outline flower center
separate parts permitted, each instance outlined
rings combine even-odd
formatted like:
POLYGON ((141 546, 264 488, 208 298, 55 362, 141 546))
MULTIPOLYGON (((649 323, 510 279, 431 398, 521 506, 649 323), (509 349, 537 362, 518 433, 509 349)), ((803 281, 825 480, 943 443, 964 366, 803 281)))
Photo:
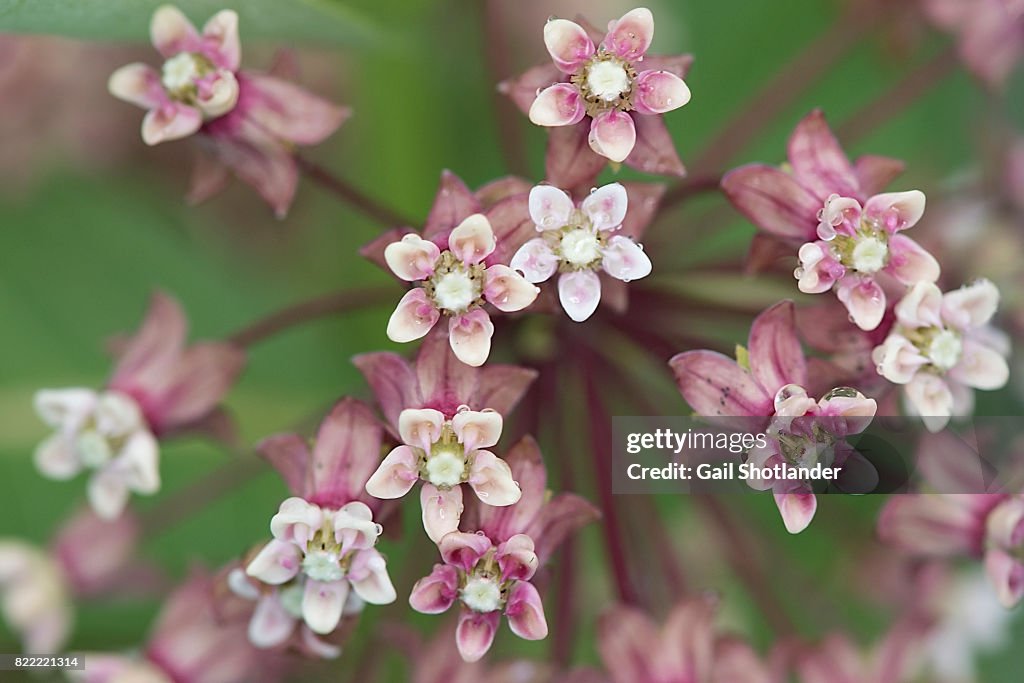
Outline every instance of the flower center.
POLYGON ((501 588, 495 579, 488 577, 471 576, 460 592, 460 598, 467 607, 477 612, 486 613, 494 611, 502 607, 504 601, 502 595, 501 588))
POLYGON ((633 109, 634 81, 637 75, 635 68, 630 64, 607 52, 602 49, 582 66, 578 72, 569 79, 578 89, 583 99, 587 114, 592 117, 609 110, 629 111, 633 109))
POLYGON ((302 562, 302 568, 305 574, 310 578, 317 581, 326 582, 338 581, 345 577, 345 573, 340 564, 340 557, 337 551, 332 549, 318 549, 307 552, 302 562))
POLYGON ((631 84, 629 76, 621 62, 608 60, 593 63, 587 73, 587 85, 591 93, 598 98, 610 102, 617 100, 623 93, 629 90, 631 84))
POLYGON ((80 462, 85 466, 91 468, 100 468, 112 458, 113 454, 112 444, 102 435, 94 429, 89 429, 82 432, 78 437, 76 445, 80 462))
POLYGON ((168 93, 174 98, 183 99, 195 92, 195 81, 210 71, 212 67, 206 59, 200 55, 187 52, 182 52, 165 61, 162 68, 161 83, 168 93))
POLYGON ((580 227, 569 230, 562 235, 559 244, 559 250, 563 259, 570 265, 578 268, 595 265, 595 262, 600 260, 602 255, 600 241, 597 235, 593 230, 580 227))
POLYGON ((427 294, 441 311, 451 315, 458 315, 478 305, 482 305, 482 290, 485 267, 482 263, 468 267, 459 260, 449 251, 444 251, 441 256, 430 279, 425 282, 424 287, 427 294))
POLYGON ((960 358, 962 350, 962 343, 959 337, 955 332, 948 330, 942 330, 934 336, 927 348, 927 356, 936 367, 943 371, 947 371, 955 366, 960 358))
POLYGON ((436 444, 425 464, 425 474, 429 482, 439 488, 446 489, 458 485, 463 481, 466 467, 465 455, 461 448, 458 444, 436 444))
POLYGON ((869 274, 874 273, 883 268, 888 256, 888 248, 885 242, 873 235, 857 240, 851 254, 850 263, 857 271, 869 274))

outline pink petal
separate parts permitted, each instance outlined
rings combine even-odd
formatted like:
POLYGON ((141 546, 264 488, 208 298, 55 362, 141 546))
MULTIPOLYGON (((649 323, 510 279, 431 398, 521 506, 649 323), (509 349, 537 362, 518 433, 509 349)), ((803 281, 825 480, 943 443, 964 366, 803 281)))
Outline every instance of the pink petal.
POLYGON ((413 609, 424 614, 436 614, 444 612, 451 607, 458 595, 458 573, 455 567, 445 564, 435 564, 431 574, 418 580, 411 590, 409 601, 413 609))
POLYGON ((207 123, 207 128, 212 134, 205 139, 209 143, 208 148, 218 162, 230 169, 234 175, 254 188, 280 219, 285 216, 294 198, 298 182, 298 168, 291 151, 277 141, 268 139, 263 132, 257 140, 225 134, 217 134, 215 130, 216 125, 229 119, 230 115, 207 123))
POLYGON ((383 428, 376 416, 367 405, 353 398, 345 398, 334 405, 320 425, 312 453, 312 480, 313 500, 321 505, 336 508, 350 501, 365 498, 364 491, 366 482, 379 465, 383 436, 383 428))
POLYGON ((691 97, 691 93, 685 82, 678 76, 668 71, 658 71, 648 70, 640 73, 635 81, 636 109, 642 114, 662 114, 683 106, 688 103, 691 97))
POLYGON ((715 622, 716 600, 710 596, 685 600, 671 610, 662 631, 660 640, 665 650, 663 665, 665 669, 690 675, 694 681, 711 680, 732 683, 744 683, 730 678, 720 678, 718 654, 714 649, 716 644, 715 622), (711 669, 714 664, 715 675, 711 677, 711 669))
POLYGON ((593 42, 582 27, 572 21, 561 19, 552 19, 545 24, 543 34, 544 43, 556 66, 562 71, 570 74, 576 71, 580 64, 595 53, 595 47, 593 42))
POLYGON ((397 594, 388 574, 384 557, 376 550, 371 548, 359 551, 353 559, 348 572, 348 579, 357 595, 365 602, 378 605, 389 604, 395 601, 397 594))
POLYGON ((837 297, 846 307, 854 323, 861 329, 867 331, 875 330, 881 322, 885 312, 886 300, 884 292, 874 279, 847 276, 838 282, 836 288, 837 297))
POLYGON ((489 354, 494 327, 487 313, 482 309, 477 309, 452 318, 449 323, 449 339, 452 350, 457 358, 465 364, 475 367, 483 365, 489 354))
POLYGON ((471 191, 460 178, 448 170, 443 170, 441 177, 440 185, 433 204, 424 225, 423 237, 427 239, 433 239, 440 234, 448 232, 467 216, 481 211, 482 207, 471 191))
POLYGON ((445 415, 434 409, 406 409, 399 415, 399 433, 404 443, 420 448, 429 453, 433 444, 439 440, 445 421, 445 415))
POLYGON ((537 185, 530 189, 528 202, 530 217, 539 230, 549 230, 558 229, 568 224, 572 213, 576 207, 570 196, 562 190, 552 185, 537 185))
MULTIPOLYGON (((362 373, 374 394, 384 416, 390 424, 397 426, 399 414, 406 406, 423 405, 423 399, 420 394, 420 387, 415 371, 404 358, 394 353, 378 352, 362 354, 353 357, 352 362, 362 373)), ((427 344, 425 339, 419 353, 422 357, 427 344)), ((442 351, 447 352, 446 339, 442 344, 442 351)))
POLYGON ((193 25, 179 9, 171 5, 163 5, 156 10, 151 20, 150 29, 151 42, 164 58, 170 58, 181 52, 187 52, 198 51, 201 45, 199 35, 193 25))
POLYGON ((600 301, 601 295, 601 286, 599 277, 595 272, 588 270, 581 270, 561 274, 558 281, 559 298, 563 308, 572 320, 579 322, 587 320, 595 311, 600 301))
POLYGON ((202 125, 202 115, 196 108, 180 103, 167 103, 158 108, 148 111, 143 121, 142 128, 142 136, 145 143, 149 145, 155 145, 166 141, 179 139, 190 136, 198 131, 202 125))
POLYGON ((160 74, 151 66, 141 63, 132 63, 117 69, 110 77, 108 81, 108 90, 114 97, 146 109, 154 109, 163 105, 167 99, 162 89, 160 81, 160 74))
POLYGON ((310 455, 306 440, 297 434, 286 433, 268 437, 259 443, 256 448, 257 452, 277 470, 294 496, 301 497, 309 494, 310 476, 310 455))
POLYGON ((496 445, 500 437, 503 424, 502 415, 492 409, 486 409, 482 411, 463 410, 457 413, 452 420, 452 427, 457 437, 465 449, 469 453, 479 448, 487 448, 496 445))
POLYGON ((483 289, 484 298, 498 309, 504 312, 511 312, 523 310, 533 303, 540 291, 537 287, 510 267, 498 264, 488 267, 485 272, 485 281, 483 289))
POLYGON ((387 335, 390 340, 402 343, 413 341, 426 335, 437 322, 441 314, 427 296, 422 288, 416 287, 404 295, 389 320, 387 328, 387 335))
POLYGON ((385 248, 384 257, 389 268, 402 280, 413 282, 428 279, 434 272, 434 266, 440 256, 440 250, 437 245, 413 233, 408 233, 401 240, 390 244, 385 248))
POLYGON ((922 281, 912 285, 907 292, 894 308, 897 320, 901 324, 911 328, 941 326, 943 321, 942 311, 943 295, 938 286, 932 281, 922 281))
POLYGON ((494 251, 496 244, 494 234, 489 221, 483 214, 476 213, 466 218, 456 227, 452 231, 448 239, 449 250, 458 257, 464 264, 469 265, 477 264, 494 251))
POLYGON ((888 232, 892 233, 912 227, 919 221, 925 211, 926 199, 925 194, 917 190, 902 192, 885 193, 873 196, 864 205, 864 216, 879 222, 888 232))
POLYGON ((523 190, 509 196, 504 197, 488 207, 485 214, 490 222, 497 242, 495 251, 490 254, 485 261, 486 265, 506 264, 518 248, 530 239, 536 236, 537 230, 529 215, 529 196, 527 191, 523 190))
POLYGON ((748 344, 750 370, 756 380, 767 393, 773 396, 782 387, 788 384, 804 386, 808 383, 805 358, 796 331, 794 308, 792 301, 786 301, 776 304, 760 314, 752 323, 748 344))
POLYGON ((1005 608, 1010 609, 1019 604, 1024 594, 1024 564, 1010 553, 1000 549, 991 549, 986 552, 984 560, 985 569, 989 579, 995 588, 998 599, 1005 608))
POLYGON ((621 235, 612 236, 602 253, 602 267, 608 274, 617 279, 627 282, 645 277, 650 274, 652 267, 650 260, 642 247, 631 239, 621 235))
POLYGON ((809 525, 813 518, 816 510, 816 496, 812 493, 781 493, 774 496, 776 504, 782 516, 787 531, 792 534, 800 533, 809 525))
POLYGON ((462 486, 456 486, 447 491, 443 491, 431 484, 425 483, 421 488, 421 505, 423 526, 429 538, 435 543, 439 543, 448 534, 457 530, 463 510, 462 493, 462 486))
MULTIPOLYGON (((567 537, 582 527, 600 518, 601 513, 594 505, 579 496, 569 493, 562 493, 554 496, 544 504, 530 522, 527 528, 528 535, 534 539, 536 553, 540 563, 546 562, 567 537)), ((523 482, 524 478, 521 473, 514 473, 518 481, 523 482)), ((515 510, 521 503, 506 509, 515 510)), ((515 519, 510 527, 515 528, 515 519)))
POLYGON ((628 166, 646 173, 684 177, 686 170, 676 150, 675 143, 661 116, 640 115, 631 117, 635 130, 636 143, 624 163, 628 166))
POLYGON ((366 487, 366 492, 377 498, 386 499, 400 498, 409 492, 419 477, 418 458, 409 446, 402 445, 392 450, 385 458, 380 466, 367 482, 366 487))
POLYGON ((513 478, 509 465, 489 451, 483 450, 477 450, 473 456, 468 482, 482 502, 494 506, 506 506, 514 504, 521 499, 521 491, 513 478))
POLYGON ((241 57, 241 49, 238 30, 238 14, 231 10, 222 10, 214 15, 207 21, 202 30, 202 36, 206 49, 203 53, 212 58, 217 67, 233 71, 237 71, 240 65, 241 57))
POLYGON ((528 115, 531 122, 538 126, 553 127, 574 125, 582 120, 586 112, 584 103, 576 87, 567 83, 556 83, 539 92, 529 109, 528 115))
POLYGON ((967 386, 984 390, 996 390, 1005 386, 1009 378, 1009 369, 1006 359, 995 350, 970 338, 965 338, 962 343, 962 354, 960 360, 948 373, 951 378, 967 386))
POLYGON ((893 334, 886 338, 883 344, 875 348, 872 353, 872 359, 876 366, 879 374, 889 381, 898 384, 905 384, 911 381, 921 367, 928 363, 928 359, 920 353, 914 345, 902 335, 893 334))
POLYGON ((905 395, 910 411, 921 417, 928 431, 936 432, 945 427, 952 413, 953 405, 953 397, 948 385, 941 377, 928 373, 917 373, 913 379, 905 386, 905 395))
POLYGON ((238 74, 239 90, 238 110, 265 135, 277 141, 300 145, 314 145, 320 143, 336 131, 351 115, 350 108, 338 106, 288 81, 263 74, 245 71, 238 74))
POLYGON ((307 579, 302 602, 302 616, 307 626, 315 633, 323 635, 333 632, 340 621, 349 590, 349 583, 344 580, 326 583, 307 579))
POLYGON ((275 592, 259 598, 248 626, 248 634, 249 640, 255 647, 263 649, 276 647, 288 640, 294 631, 297 621, 284 607, 279 597, 275 592))
POLYGON ((522 497, 516 505, 503 507, 487 506, 479 506, 477 510, 479 529, 492 539, 503 540, 517 533, 525 533, 546 503, 546 471, 539 447, 533 437, 525 436, 506 453, 505 460, 512 472, 514 480, 518 482, 522 491, 522 497))
POLYGON ((621 162, 626 159, 635 146, 636 140, 636 130, 632 117, 625 113, 614 110, 600 114, 593 119, 589 137, 589 144, 596 153, 614 162, 621 162))
POLYGON ((943 320, 948 324, 961 330, 981 327, 987 324, 994 315, 998 307, 1000 295, 998 289, 990 280, 982 279, 946 293, 942 297, 941 307, 943 320))
MULTIPOLYGON (((649 616, 637 608, 614 604, 601 614, 597 624, 598 651, 604 664, 614 681, 657 681, 660 675, 657 664, 651 656, 652 644, 660 644, 661 640, 657 627, 649 616)), ((678 647, 679 643, 674 643, 672 647, 678 647)))
POLYGON ((298 574, 301 564, 302 552, 294 543, 275 539, 269 542, 246 566, 246 574, 266 584, 277 585, 288 582, 298 574))
POLYGON ((768 416, 774 412, 773 396, 769 396, 750 374, 744 370, 732 359, 720 353, 702 350, 679 353, 668 362, 676 377, 677 384, 685 400, 699 416, 768 416))
POLYGON ((536 283, 546 281, 556 272, 559 260, 544 238, 535 238, 527 242, 515 253, 510 262, 510 267, 514 270, 522 272, 527 282, 536 283))
POLYGON ((448 565, 460 567, 465 571, 470 571, 483 556, 493 547, 489 538, 482 534, 476 533, 454 532, 446 535, 438 545, 442 558, 448 565))
POLYGON ((850 197, 861 197, 853 168, 835 137, 830 130, 820 110, 815 110, 802 120, 793 132, 788 145, 788 155, 796 181, 810 191, 821 205, 832 193, 850 197))
POLYGON ((575 125, 553 128, 549 132, 545 159, 546 177, 548 182, 558 187, 574 188, 590 186, 607 164, 607 159, 593 151, 590 146, 589 137, 592 123, 585 120, 575 125))
POLYGON ((624 14, 621 18, 610 25, 608 34, 604 38, 603 44, 607 50, 627 61, 635 61, 642 59, 652 42, 654 31, 654 22, 652 13, 647 8, 636 8, 624 14))
POLYGON ((527 581, 516 581, 510 591, 505 611, 510 628, 514 634, 526 640, 542 640, 548 636, 548 628, 540 596, 535 587, 527 581))
POLYGON ((193 206, 199 205, 217 195, 226 189, 230 182, 231 176, 229 169, 215 157, 198 149, 189 180, 189 185, 185 200, 188 205, 193 206))
POLYGON ((985 532, 984 524, 990 510, 1002 500, 1002 496, 984 495, 904 494, 890 498, 881 512, 878 524, 878 534, 883 541, 912 552, 935 557, 946 557, 982 555, 985 532))
POLYGON ((618 183, 610 183, 590 192, 580 205, 581 210, 590 220, 593 227, 598 230, 613 230, 621 226, 626 215, 628 201, 628 197, 625 187, 618 183))
POLYGON ((866 155, 858 158, 854 165, 854 171, 861 190, 864 195, 870 196, 880 192, 893 180, 905 170, 905 163, 899 160, 880 156, 866 155))
POLYGON ((539 562, 535 550, 534 540, 525 534, 516 534, 498 546, 495 557, 498 562, 503 581, 512 580, 528 581, 534 574, 539 566, 539 562))
POLYGON ((281 503, 278 513, 271 518, 271 532, 276 539, 304 548, 314 535, 321 527, 324 519, 322 511, 319 506, 308 502, 302 498, 296 497, 290 497, 281 503))
POLYGON ((456 645, 463 660, 467 662, 475 662, 481 659, 490 648, 496 633, 501 614, 498 610, 484 614, 478 613, 464 608, 460 613, 456 634, 456 645))
POLYGON ((460 406, 469 404, 478 405, 474 399, 474 394, 479 382, 479 371, 469 367, 455 357, 445 330, 439 330, 425 338, 416 357, 415 377, 423 395, 419 402, 406 405, 428 405, 439 410, 449 417, 455 414, 460 406))
POLYGON ((723 177, 722 188, 731 203, 754 224, 763 230, 779 237, 806 240, 816 239, 817 220, 816 216, 822 205, 815 195, 799 183, 790 175, 776 168, 764 165, 752 164, 730 171, 723 177))
POLYGON ((211 413, 226 395, 244 368, 246 360, 245 351, 228 343, 205 342, 192 345, 185 350, 169 374, 163 378, 166 384, 160 387, 151 386, 151 399, 155 405, 147 415, 157 432, 180 428, 196 423, 211 413))
POLYGON ((528 114, 536 98, 539 91, 564 78, 558 68, 552 64, 544 64, 530 69, 519 76, 499 83, 498 88, 499 92, 508 96, 524 114, 528 114))

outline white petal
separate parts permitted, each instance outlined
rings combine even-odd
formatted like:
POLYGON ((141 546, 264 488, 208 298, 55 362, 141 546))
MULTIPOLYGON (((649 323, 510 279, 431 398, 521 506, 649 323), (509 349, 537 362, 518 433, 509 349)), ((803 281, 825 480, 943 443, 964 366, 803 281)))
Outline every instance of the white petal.
POLYGON ((293 634, 297 619, 285 609, 278 594, 274 593, 261 597, 258 601, 248 626, 248 634, 250 642, 256 647, 262 649, 275 647, 285 642, 293 634))
POLYGON ((642 248, 630 238, 619 235, 611 237, 602 253, 602 267, 608 274, 617 279, 627 282, 645 277, 650 274, 652 267, 651 261, 642 248))
POLYGON ((458 257, 464 264, 469 265, 478 263, 492 253, 496 246, 496 242, 492 227, 488 219, 482 214, 473 214, 462 221, 449 235, 448 244, 450 251, 458 257))
POLYGON ((486 448, 496 445, 500 437, 503 425, 502 415, 493 410, 485 410, 483 411, 463 411, 456 414, 452 421, 453 430, 467 452, 480 448, 486 448))
POLYGON ((551 185, 538 185, 531 189, 528 202, 531 219, 539 229, 544 230, 558 229, 568 224, 575 206, 569 195, 560 189, 551 185))
POLYGON ((1005 358, 996 351, 969 338, 964 338, 961 359, 949 372, 950 377, 970 387, 986 390, 994 390, 1002 388, 1007 382, 1009 378, 1009 368, 1005 358))
POLYGON ((118 517, 124 509, 129 495, 129 491, 124 474, 110 470, 104 470, 94 473, 88 482, 87 493, 90 504, 99 517, 110 520, 118 517))
POLYGON ((275 539, 269 542, 248 564, 245 570, 248 575, 264 583, 275 585, 286 583, 297 575, 301 566, 302 556, 302 551, 292 543, 275 539))
POLYGON ((941 310, 943 299, 941 290, 932 282, 921 281, 913 285, 896 305, 894 310, 899 323, 911 327, 921 327, 938 326, 942 324, 941 310))
POLYGON ((513 312, 523 310, 533 303, 540 291, 538 287, 531 283, 524 277, 508 266, 497 264, 487 268, 485 272, 485 281, 483 291, 485 299, 499 310, 506 312, 513 312))
POLYGON ((595 311, 600 300, 601 292, 600 280, 597 274, 589 270, 563 273, 559 278, 558 285, 560 301, 564 309, 571 319, 577 322, 581 322, 589 318, 595 311))
POLYGON ((626 215, 628 203, 628 196, 624 187, 618 183, 612 183, 601 187, 590 193, 583 201, 580 209, 590 218, 592 226, 598 230, 610 230, 620 227, 626 215))
POLYGON ((990 321, 996 311, 1000 298, 998 289, 990 280, 982 279, 960 288, 946 293, 942 298, 941 306, 944 322, 960 329, 975 328, 983 326, 990 321))
POLYGON ((130 436, 113 465, 125 471, 125 483, 133 491, 146 495, 156 493, 159 489, 161 484, 159 471, 159 446, 155 437, 147 431, 140 430, 130 436))
POLYGON ((96 391, 84 388, 72 388, 53 390, 39 390, 34 397, 34 407, 40 418, 49 425, 55 427, 77 425, 93 410, 97 397, 96 391))
POLYGON ((340 620, 349 588, 348 582, 344 580, 329 583, 307 580, 302 601, 302 614, 305 622, 313 632, 323 635, 330 633, 335 630, 340 620))
POLYGON ((946 382, 942 378, 930 373, 919 373, 905 386, 905 395, 910 409, 915 414, 919 415, 928 429, 933 432, 939 431, 947 424, 952 412, 953 404, 953 396, 946 382))
POLYGON ((482 502, 495 506, 506 506, 514 504, 520 500, 522 494, 520 488, 514 480, 510 467, 507 463, 490 452, 485 450, 477 451, 474 455, 468 482, 482 502))
POLYGON ((445 420, 444 414, 437 410, 427 408, 425 409, 404 409, 399 416, 399 434, 403 442, 411 446, 420 448, 429 453, 432 444, 439 440, 445 420))
POLYGON ((324 514, 320 507, 310 503, 299 497, 290 497, 281 503, 278 513, 273 516, 270 523, 271 532, 276 539, 304 547, 321 527, 324 520, 324 514))
POLYGON ((34 458, 35 465, 42 475, 52 479, 61 480, 70 479, 81 471, 82 466, 77 454, 74 442, 68 436, 58 433, 49 437, 39 444, 35 451, 34 458))
POLYGON ((509 263, 511 268, 522 273, 527 281, 531 283, 539 283, 547 280, 556 272, 558 264, 558 258, 545 240, 541 238, 534 238, 523 244, 517 251, 509 263))
POLYGON ((424 484, 421 490, 421 505, 423 526, 428 536, 434 543, 438 543, 447 534, 457 530, 463 510, 462 493, 462 486, 456 486, 447 491, 442 491, 431 484, 424 484))
POLYGON ((489 354, 494 327, 486 311, 479 308, 468 313, 452 318, 449 323, 449 339, 452 350, 455 355, 461 362, 474 367, 479 367, 486 361, 489 354))
POLYGON ((401 279, 412 282, 428 278, 434 271, 434 266, 440 255, 440 249, 436 244, 417 235, 411 233, 406 235, 400 240, 387 245, 384 251, 384 258, 389 268, 401 279))
POLYGON ((429 299, 422 288, 416 287, 405 294, 392 314, 387 325, 387 337, 395 342, 404 343, 419 339, 426 335, 437 322, 441 314, 429 299))

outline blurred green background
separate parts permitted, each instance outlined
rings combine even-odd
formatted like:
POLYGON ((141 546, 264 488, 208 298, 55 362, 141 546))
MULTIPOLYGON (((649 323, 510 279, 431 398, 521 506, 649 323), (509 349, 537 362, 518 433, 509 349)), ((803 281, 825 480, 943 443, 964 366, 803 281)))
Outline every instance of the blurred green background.
MULTIPOLYGON (((30 452, 46 432, 31 411, 31 395, 40 387, 101 385, 111 367, 102 345, 111 334, 136 327, 151 289, 163 288, 182 299, 197 337, 217 337, 295 300, 350 286, 388 282, 388 276, 358 257, 355 249, 376 235, 381 227, 304 181, 289 218, 277 222, 249 188, 239 184, 201 207, 187 207, 188 142, 148 150, 138 137, 142 113, 106 95, 106 78, 114 67, 135 59, 156 61, 145 37, 153 2, 134 0, 40 0, 28 3, 0 0, 0 33, 57 33, 91 42, 46 38, 32 44, 0 35, 0 90, 0 176, 0 536, 20 536, 41 543, 83 497, 84 482, 57 483, 42 479, 32 467, 30 452)), ((495 78, 512 75, 545 59, 540 30, 547 15, 572 16, 582 8, 597 25, 618 16, 633 3, 608 0, 581 2, 522 0, 486 4, 461 0, 259 0, 232 3, 196 0, 180 3, 197 23, 222 6, 240 9, 245 66, 265 68, 277 47, 298 48, 303 84, 355 109, 355 116, 311 156, 371 195, 413 217, 425 216, 442 168, 454 169, 472 188, 507 172, 496 122, 495 78), (486 10, 506 34, 508 72, 489 73, 484 55, 486 10)), ((691 104, 665 117, 685 163, 772 76, 836 20, 845 6, 817 0, 724 2, 649 2, 657 20, 653 53, 694 53, 691 104)), ((296 328, 254 348, 247 371, 227 402, 249 441, 292 426, 346 393, 368 396, 349 359, 354 353, 392 347, 383 334, 388 310, 381 308, 296 328)), ((787 563, 774 578, 786 604, 800 608, 800 582, 813 582, 826 606, 804 607, 799 624, 811 637, 824 627, 847 624, 868 641, 887 623, 884 611, 863 600, 847 575, 861 563, 859 539, 870 539, 880 500, 827 498, 810 530, 794 538, 783 532, 769 496, 731 500, 743 520, 787 563)), ((901 114, 849 149, 905 158, 909 168, 898 185, 932 191, 978 163, 978 143, 992 118, 989 96, 958 70, 901 114)), ((949 42, 921 26, 888 20, 871 31, 834 68, 791 103, 735 161, 782 161, 787 134, 802 115, 819 105, 834 124, 843 121, 949 42)), ((144 544, 144 551, 178 577, 196 560, 214 568, 262 538, 285 487, 269 471, 144 544)), ((656 228, 681 263, 744 250, 754 229, 731 213, 717 213, 714 224, 701 223, 706 209, 723 201, 710 196, 691 202, 656 228), (670 239, 675 229, 702 245, 697 251, 670 239)), ((83 604, 72 647, 110 650, 135 646, 155 613, 155 601, 83 604)), ((187 440, 163 448, 163 498, 232 458, 210 445, 187 440)), ((724 591, 729 618, 765 646, 771 635, 738 583, 725 577, 714 587, 724 591)), ((411 548, 391 542, 388 549, 400 596, 429 568, 411 548)), ((701 524, 684 498, 656 501, 681 548, 701 524)), ((542 179, 544 134, 516 113, 511 116, 522 129, 533 180, 542 179)), ((983 681, 1017 681, 1019 647, 984 660, 983 681)), ((585 610, 595 613, 609 600, 609 586, 596 565, 581 587, 585 610)), ((501 629, 499 652, 545 656, 547 644, 525 644, 501 629)), ((1007 391, 987 400, 1003 414, 1021 414, 1017 401, 1007 391)), ((588 630, 579 634, 578 661, 596 661, 588 630)), ((584 532, 585 551, 599 561, 599 534, 584 532)), ((18 650, 12 635, 0 624, 0 653, 18 650)), ((723 339, 744 340, 745 324, 720 330, 723 339)), ((1024 89, 1013 83, 1009 102, 1018 102, 1024 89)))

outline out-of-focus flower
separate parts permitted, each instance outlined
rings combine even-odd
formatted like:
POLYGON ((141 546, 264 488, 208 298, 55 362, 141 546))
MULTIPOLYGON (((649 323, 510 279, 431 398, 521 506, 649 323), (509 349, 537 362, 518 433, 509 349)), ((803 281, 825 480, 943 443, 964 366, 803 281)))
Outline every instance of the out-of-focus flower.
POLYGON ((617 182, 595 190, 577 206, 566 192, 548 185, 535 186, 530 193, 530 216, 542 236, 528 241, 516 253, 509 264, 512 268, 523 273, 529 282, 538 283, 547 280, 559 271, 558 288, 560 303, 571 319, 580 323, 592 315, 601 299, 601 284, 598 274, 600 270, 617 279, 626 282, 647 276, 651 271, 651 263, 641 246, 628 237, 613 233, 621 227, 627 211, 628 198, 626 189, 617 182))
POLYGON ((392 341, 407 342, 424 337, 443 315, 449 317, 448 330, 452 350, 461 361, 472 366, 482 365, 488 358, 494 327, 483 305, 487 303, 504 312, 518 311, 531 305, 540 290, 506 265, 485 263, 496 247, 495 234, 486 216, 478 213, 467 217, 449 233, 444 251, 433 241, 411 233, 386 247, 384 257, 391 271, 402 280, 421 283, 403 297, 388 323, 387 334, 392 341))
POLYGON ((881 272, 890 275, 903 285, 910 286, 920 282, 934 282, 940 274, 939 263, 914 241, 898 233, 915 225, 924 212, 925 194, 916 191, 889 193, 872 196, 863 206, 854 198, 831 195, 826 201, 817 230, 818 241, 806 242, 799 250, 800 267, 793 273, 799 282, 799 289, 806 293, 822 293, 834 288, 837 296, 847 309, 852 319, 863 330, 873 330, 881 323, 886 307, 886 295, 876 278, 881 272))
POLYGON ((992 390, 1000 388, 1008 382, 1009 370, 1005 356, 1009 354, 1005 340, 987 326, 997 309, 999 298, 998 289, 988 280, 979 281, 945 294, 933 283, 921 282, 914 286, 896 306, 896 325, 883 344, 874 350, 873 357, 879 373, 891 382, 902 385, 909 410, 920 416, 929 430, 937 431, 945 427, 951 416, 969 415, 973 408, 973 388, 992 390))
POLYGON ((350 113, 288 82, 266 74, 239 70, 241 58, 237 13, 228 9, 215 14, 199 32, 178 8, 166 4, 155 11, 150 28, 152 43, 165 59, 160 71, 141 62, 126 65, 111 75, 108 86, 112 95, 148 110, 142 125, 143 140, 152 145, 201 133, 213 158, 210 166, 204 168, 191 195, 197 200, 215 192, 224 184, 226 168, 254 187, 279 216, 283 216, 292 202, 297 184, 298 169, 294 156, 294 145, 316 145, 335 131, 350 113))
POLYGON ((844 634, 839 633, 831 634, 815 647, 805 649, 795 655, 795 667, 800 683, 861 683, 865 681, 883 681, 895 683, 908 683, 919 680, 921 653, 931 626, 931 621, 916 614, 912 614, 893 626, 880 642, 866 652, 862 650, 844 634))
POLYGON ((92 470, 87 493, 95 512, 108 520, 121 514, 130 493, 153 494, 160 488, 158 437, 195 424, 212 412, 244 366, 244 352, 230 344, 206 342, 186 347, 187 322, 178 302, 159 292, 153 296, 147 316, 138 332, 125 343, 111 377, 103 391, 81 388, 39 391, 35 398, 36 411, 55 433, 40 444, 35 453, 36 466, 47 477, 66 480, 85 470, 92 470))
POLYGON ((13 539, 0 539, 0 612, 11 629, 21 637, 24 652, 34 654, 46 654, 60 651, 70 632, 73 616, 72 604, 66 583, 53 557, 34 545, 13 539))
POLYGON ((923 7, 926 17, 937 27, 954 35, 961 58, 972 73, 993 89, 1001 89, 1024 54, 1024 3, 1019 0, 923 0, 923 7))
POLYGON ((462 526, 474 531, 454 531, 440 540, 439 548, 443 562, 435 565, 431 574, 416 583, 410 596, 410 605, 421 613, 434 614, 446 611, 457 601, 461 603, 459 622, 456 632, 456 643, 463 660, 478 661, 490 649, 502 614, 506 615, 511 630, 522 639, 534 640, 546 638, 548 630, 540 595, 530 580, 568 534, 597 516, 597 509, 578 496, 564 493, 547 500, 545 469, 538 446, 529 436, 510 449, 507 459, 514 478, 521 485, 522 497, 517 504, 509 507, 477 506, 474 515, 464 515, 462 526))
POLYGON ((277 468, 294 495, 283 502, 270 524, 273 539, 246 566, 246 574, 266 584, 280 587, 274 601, 265 603, 257 611, 257 624, 249 627, 254 641, 265 647, 280 643, 291 635, 296 610, 314 634, 330 634, 339 624, 351 589, 361 600, 374 604, 390 604, 396 597, 383 556, 374 547, 383 528, 372 519, 379 503, 365 495, 364 486, 378 463, 382 446, 383 428, 365 405, 351 398, 340 401, 323 420, 311 453, 302 437, 292 434, 273 435, 261 443, 258 450, 277 468))
MULTIPOLYGON (((692 60, 691 56, 655 57, 645 55, 653 39, 654 19, 649 9, 638 8, 609 23, 607 34, 565 19, 551 19, 544 27, 544 42, 555 64, 536 67, 498 86, 538 125, 554 128, 549 143, 549 155, 582 152, 587 144, 593 152, 613 162, 621 162, 645 172, 684 175, 685 171, 660 115, 685 105, 690 99, 690 90, 683 80, 692 60)), ((580 175, 566 184, 572 188, 591 181, 604 164, 595 164, 588 159, 579 163, 580 175)))

